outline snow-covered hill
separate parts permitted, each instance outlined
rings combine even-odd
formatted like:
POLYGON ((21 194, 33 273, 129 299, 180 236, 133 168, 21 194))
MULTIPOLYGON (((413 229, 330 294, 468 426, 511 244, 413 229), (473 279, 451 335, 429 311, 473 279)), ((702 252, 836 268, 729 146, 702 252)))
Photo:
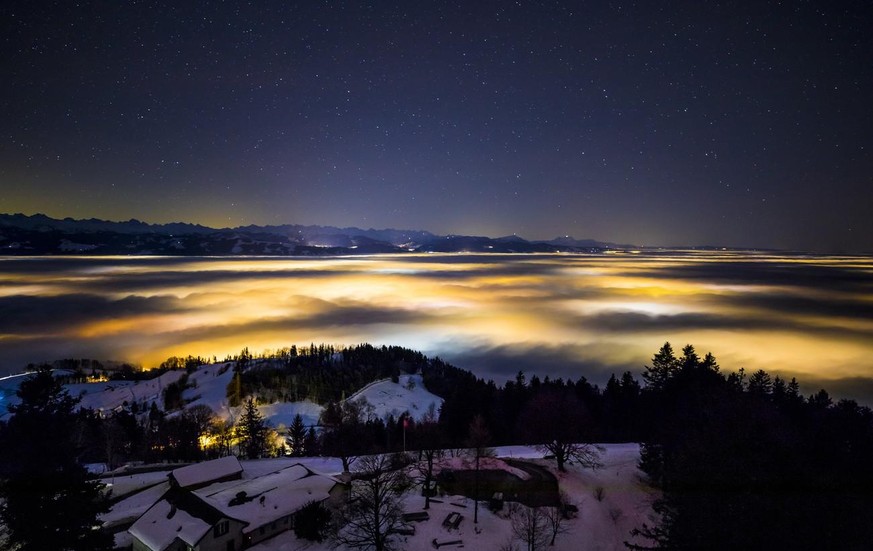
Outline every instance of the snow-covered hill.
MULTIPOLYGON (((64 385, 71 396, 80 398, 80 407, 106 412, 136 403, 143 412, 154 402, 163 407, 163 391, 167 386, 180 380, 186 371, 175 370, 146 381, 114 381, 64 385)), ((396 384, 387 379, 372 383, 351 396, 349 400, 366 399, 373 407, 373 414, 383 419, 390 415, 398 416, 407 410, 415 420, 421 420, 432 403, 437 413, 444 400, 427 391, 420 375, 402 375, 396 384)), ((187 382, 189 386, 183 393, 183 399, 189 407, 204 405, 210 407, 219 418, 235 421, 241 408, 230 407, 226 396, 227 388, 233 377, 232 363, 219 363, 202 366, 188 375, 187 382)), ((278 430, 289 425, 298 412, 307 426, 316 425, 324 407, 308 400, 298 402, 279 402, 259 406, 259 410, 269 424, 278 430)), ((0 418, 5 416, 8 405, 18 402, 15 394, 21 381, 26 378, 27 374, 0 378, 0 418)))
POLYGON ((391 414, 396 418, 405 411, 409 412, 411 417, 417 421, 423 418, 432 404, 437 414, 444 400, 426 390, 420 375, 401 375, 397 384, 388 379, 382 380, 369 384, 349 398, 350 400, 365 399, 374 407, 376 416, 384 418, 391 414))
MULTIPOLYGON (((408 410, 414 419, 420 420, 432 403, 438 412, 443 399, 427 391, 420 375, 402 375, 396 384, 387 379, 372 383, 348 398, 350 400, 366 399, 373 407, 375 416, 385 419, 389 414, 396 416, 408 410)), ((221 418, 234 420, 239 413, 239 408, 230 408, 226 396, 226 389, 233 375, 230 363, 202 367, 190 375, 188 381, 193 387, 186 390, 182 397, 187 401, 191 400, 188 407, 200 404, 209 406, 221 418)), ((295 415, 299 413, 307 426, 316 424, 323 409, 321 405, 306 400, 299 402, 279 402, 259 406, 259 411, 271 426, 278 428, 290 425, 295 415)))

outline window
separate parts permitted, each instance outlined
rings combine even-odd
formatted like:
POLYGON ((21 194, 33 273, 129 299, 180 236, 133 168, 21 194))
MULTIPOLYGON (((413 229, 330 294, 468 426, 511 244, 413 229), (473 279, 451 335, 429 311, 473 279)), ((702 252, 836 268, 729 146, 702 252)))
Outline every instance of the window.
POLYGON ((223 520, 215 525, 214 530, 214 537, 221 537, 229 532, 229 520, 223 520))

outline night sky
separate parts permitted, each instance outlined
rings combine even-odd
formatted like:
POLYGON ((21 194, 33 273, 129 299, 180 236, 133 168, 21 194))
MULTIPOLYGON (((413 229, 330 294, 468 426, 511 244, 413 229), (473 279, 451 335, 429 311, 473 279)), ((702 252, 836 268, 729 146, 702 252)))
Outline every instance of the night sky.
POLYGON ((217 226, 291 223, 428 230, 435 232, 548 239, 563 235, 645 245, 725 245, 841 252, 873 252, 873 8, 868 1, 799 2, 376 2, 368 4, 323 2, 79 2, 5 1, 0 12, 0 211, 155 222, 185 221, 217 226))

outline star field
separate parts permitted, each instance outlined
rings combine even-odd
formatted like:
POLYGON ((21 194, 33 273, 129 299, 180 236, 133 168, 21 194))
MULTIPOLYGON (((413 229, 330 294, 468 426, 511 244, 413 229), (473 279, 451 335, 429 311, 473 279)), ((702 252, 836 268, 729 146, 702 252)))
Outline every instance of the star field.
POLYGON ((646 245, 706 244, 850 252, 873 251, 873 11, 867 2, 464 2, 460 3, 208 2, 6 2, 0 9, 0 188, 0 210, 61 216, 196 222, 214 226, 286 223, 424 229, 439 233, 498 235, 515 233, 534 240, 564 235, 646 245))

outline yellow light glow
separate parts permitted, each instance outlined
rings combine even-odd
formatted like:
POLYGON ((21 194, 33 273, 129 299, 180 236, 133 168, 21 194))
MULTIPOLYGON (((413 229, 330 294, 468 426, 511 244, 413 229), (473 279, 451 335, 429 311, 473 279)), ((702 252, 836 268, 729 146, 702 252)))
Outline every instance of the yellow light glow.
MULTIPOLYGON (((172 355, 227 356, 247 347, 254 352, 316 342, 342 345, 366 342, 407 346, 434 355, 500 347, 518 349, 565 347, 578 359, 617 369, 641 368, 667 339, 677 347, 691 342, 701 353, 712 351, 727 370, 764 368, 825 377, 873 376, 873 321, 858 308, 873 305, 873 294, 859 290, 795 284, 792 269, 839 270, 869 283, 873 278, 873 261, 867 257, 791 257, 782 255, 695 251, 674 255, 522 255, 503 257, 428 254, 424 255, 288 259, 219 258, 193 259, 76 259, 69 268, 46 274, 33 259, 9 260, 0 265, 0 295, 60 299, 72 296, 117 301, 119 312, 109 307, 91 315, 88 311, 67 312, 71 323, 0 333, 0 351, 40 349, 38 361, 66 356, 129 360, 150 368, 172 355), (725 275, 731 269, 774 271, 785 276, 771 280, 725 275), (855 309, 815 308, 840 301, 853 304, 855 309), (30 269, 1 271, 12 262, 30 269), (51 351, 40 348, 47 337, 53 342, 51 351)), ((554 366, 542 365, 545 374, 554 366)))

